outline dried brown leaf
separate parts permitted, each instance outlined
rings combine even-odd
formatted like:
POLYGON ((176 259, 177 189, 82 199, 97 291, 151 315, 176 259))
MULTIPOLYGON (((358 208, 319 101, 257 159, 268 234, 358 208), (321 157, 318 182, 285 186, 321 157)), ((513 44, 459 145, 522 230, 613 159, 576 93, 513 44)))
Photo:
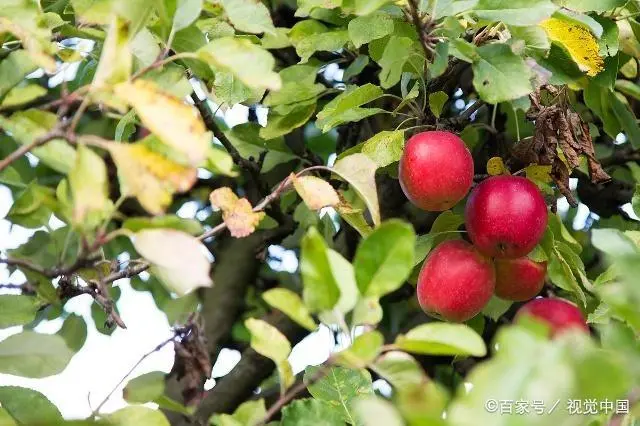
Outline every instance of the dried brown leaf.
POLYGON ((222 217, 232 236, 238 238, 245 237, 253 233, 264 216, 264 212, 254 212, 250 203, 246 198, 239 199, 229 187, 215 189, 210 195, 210 201, 213 207, 222 210, 222 217))

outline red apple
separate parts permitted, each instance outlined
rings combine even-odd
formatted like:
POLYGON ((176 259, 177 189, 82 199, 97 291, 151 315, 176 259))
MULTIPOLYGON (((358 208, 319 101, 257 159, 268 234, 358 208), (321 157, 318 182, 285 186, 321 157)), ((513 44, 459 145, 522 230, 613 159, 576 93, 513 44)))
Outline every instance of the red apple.
POLYGON ((403 191, 409 200, 419 208, 430 211, 443 211, 449 209, 466 196, 473 182, 474 169, 471 154, 462 140, 452 132, 438 131, 429 131, 416 134, 409 139, 404 147, 404 151, 399 163, 399 180, 403 191))
POLYGON ((489 178, 482 182, 473 189, 467 203, 465 211, 465 220, 470 239, 480 252, 488 256, 503 258, 518 258, 526 255, 538 244, 544 233, 547 222, 547 209, 544 198, 534 183, 523 177, 502 175, 489 178))
POLYGON ((547 262, 536 262, 526 257, 522 257, 515 259, 496 259, 495 263, 496 279, 495 294, 502 299, 514 301, 523 301, 531 299, 537 295, 543 288, 547 267, 547 262))
POLYGON ((573 304, 565 300, 557 298, 538 298, 527 303, 520 308, 516 315, 515 319, 525 315, 529 315, 548 324, 551 328, 552 336, 556 336, 561 332, 571 329, 581 330, 585 332, 589 332, 589 328, 581 311, 573 304))
POLYGON ((494 290, 495 280, 494 268, 490 260, 482 255, 470 244, 462 240, 453 240, 444 242, 431 252, 424 264, 419 274, 417 288, 417 295, 420 305, 425 312, 438 314, 446 320, 460 322, 468 320, 480 312, 490 299, 494 290))

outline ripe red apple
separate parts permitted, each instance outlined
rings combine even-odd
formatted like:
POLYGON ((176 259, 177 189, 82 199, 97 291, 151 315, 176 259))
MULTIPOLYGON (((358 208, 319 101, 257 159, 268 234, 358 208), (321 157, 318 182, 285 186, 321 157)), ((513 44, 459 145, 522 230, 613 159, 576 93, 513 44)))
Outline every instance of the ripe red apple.
POLYGON ((470 244, 462 240, 454 240, 444 242, 431 252, 424 264, 419 274, 417 288, 417 296, 421 307, 427 313, 435 313, 450 321, 462 322, 472 318, 482 310, 492 296, 495 283, 495 272, 491 261, 482 255, 470 244))
POLYGON ((427 131, 412 136, 405 145, 403 154, 399 163, 399 180, 403 191, 409 200, 419 208, 430 211, 443 211, 449 209, 465 197, 472 185, 474 172, 472 156, 464 143, 458 136, 450 132, 440 131, 427 131))
POLYGON ((544 198, 534 183, 523 177, 502 175, 491 177, 482 182, 473 189, 467 203, 465 211, 465 220, 470 239, 480 252, 488 256, 502 258, 518 258, 526 255, 533 249, 543 236, 547 222, 548 213, 544 198))
POLYGON ((517 313, 515 319, 525 315, 530 315, 538 319, 547 323, 551 328, 552 336, 556 336, 561 332, 571 329, 581 330, 585 332, 589 332, 589 328, 581 311, 573 304, 565 300, 557 298, 540 298, 531 301, 522 306, 517 313))
POLYGON ((547 262, 536 262, 526 257, 521 257, 516 259, 496 259, 495 264, 496 277, 495 294, 502 299, 514 301, 523 301, 531 299, 537 295, 543 288, 547 266, 547 262))

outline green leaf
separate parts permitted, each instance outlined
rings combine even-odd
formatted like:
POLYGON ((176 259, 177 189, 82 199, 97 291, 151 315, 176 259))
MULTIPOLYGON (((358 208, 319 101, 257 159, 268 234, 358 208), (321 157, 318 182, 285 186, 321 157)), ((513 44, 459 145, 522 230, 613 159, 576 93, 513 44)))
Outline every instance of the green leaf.
POLYGON ((382 320, 383 312, 378 299, 374 297, 368 297, 370 298, 362 297, 364 298, 359 298, 353 310, 352 319, 353 325, 376 325, 382 320))
MULTIPOLYGON (((532 90, 530 78, 531 72, 521 57, 517 56, 505 43, 486 44, 477 48, 472 67, 474 72, 473 83, 481 98, 489 103, 494 104, 522 97, 529 94, 532 90)), ((523 14, 528 15, 528 12, 523 14)))
POLYGON ((620 231, 616 229, 592 229, 592 244, 599 250, 613 257, 636 254, 638 253, 638 249, 631 239, 620 231))
POLYGON ((135 248, 141 256, 151 263, 151 271, 158 276, 168 289, 182 296, 199 287, 210 287, 212 283, 210 276, 210 262, 204 254, 206 250, 200 241, 185 233, 171 229, 146 229, 136 233, 133 243, 135 248))
POLYGON ((547 268, 548 276, 552 283, 565 290, 575 293, 580 299, 583 305, 586 305, 586 298, 569 264, 561 252, 555 247, 554 248, 553 253, 547 268))
POLYGON ((556 0, 556 3, 560 6, 577 11, 584 12, 588 12, 592 11, 597 12, 603 12, 612 10, 616 8, 624 6, 627 2, 627 0, 556 0))
POLYGON ((340 291, 340 297, 331 312, 322 312, 321 317, 322 321, 328 324, 334 323, 340 323, 340 316, 352 310, 357 302, 358 297, 358 293, 354 270, 352 265, 340 253, 330 249, 327 252, 331 273, 340 291))
POLYGON ((637 100, 640 100, 640 86, 630 81, 618 79, 615 83, 615 89, 620 92, 627 96, 629 96, 637 100))
MULTIPOLYGON (((353 425, 357 424, 354 411, 352 406, 355 399, 362 396, 373 394, 372 384, 370 375, 366 370, 358 369, 351 369, 343 367, 331 367, 326 375, 314 383, 307 387, 312 396, 317 399, 341 408, 343 420, 353 425)), ((310 378, 315 376, 320 367, 308 367, 305 371, 304 380, 307 384, 310 378)))
POLYGON ((56 199, 54 197, 54 192, 51 188, 39 185, 34 181, 18 194, 17 193, 15 200, 8 213, 6 218, 13 223, 29 228, 36 228, 47 225, 52 213, 57 207, 56 199))
POLYGON ((397 389, 403 389, 422 384, 429 380, 417 360, 413 357, 405 352, 399 351, 389 351, 377 358, 372 368, 382 377, 397 389))
POLYGON ((57 334, 63 338, 66 344, 72 351, 77 352, 83 347, 87 337, 87 326, 83 317, 75 314, 70 314, 65 320, 61 328, 57 334))
POLYGON ((415 234, 411 225, 398 220, 391 220, 384 223, 359 244, 354 260, 354 265, 356 273, 356 278, 360 292, 363 296, 381 297, 399 288, 409 276, 413 268, 414 256, 415 234))
POLYGON ((400 130, 394 131, 382 131, 376 134, 366 141, 340 153, 337 158, 339 160, 349 155, 356 153, 364 153, 375 162, 378 168, 382 168, 399 161, 402 155, 405 141, 404 136, 404 131, 400 130))
POLYGON ((394 27, 393 19, 389 14, 380 12, 365 16, 357 17, 349 21, 348 28, 349 36, 351 40, 357 48, 373 40, 381 38, 393 33, 394 27))
POLYGON ((501 299, 494 295, 485 306, 482 310, 482 314, 496 321, 504 314, 508 311, 508 309, 512 306, 513 302, 501 299))
POLYGON ((227 15, 233 26, 238 30, 249 33, 266 33, 275 34, 276 31, 267 8, 261 1, 249 0, 223 0, 222 4, 227 15))
POLYGON ((125 220, 122 225, 122 228, 127 229, 135 233, 145 229, 169 228, 195 236, 202 234, 204 230, 200 222, 194 219, 183 218, 176 215, 163 215, 165 216, 143 217, 130 217, 125 220))
POLYGON ((439 91, 434 93, 429 94, 429 106, 432 112, 436 118, 440 118, 444 107, 449 97, 445 92, 439 91))
POLYGON ((506 24, 524 26, 537 24, 543 20, 550 17, 557 8, 550 0, 537 0, 533 2, 529 0, 479 0, 474 9, 475 14, 482 19, 493 21, 500 21, 506 24))
POLYGON ((312 20, 305 20, 297 23, 293 26, 289 32, 289 38, 302 62, 303 63, 307 62, 314 53, 318 51, 336 51, 342 48, 349 40, 349 35, 347 30, 330 30, 324 25, 318 21, 312 20))
POLYGON ((639 258, 636 254, 635 256, 627 256, 617 257, 614 264, 617 275, 617 280, 599 285, 596 289, 603 302, 604 302, 610 307, 613 314, 625 321, 633 328, 637 334, 640 329, 640 314, 637 309, 637 306, 640 301, 640 292, 637 285, 637 277, 640 273, 639 262, 639 258))
POLYGON ((15 86, 22 81, 25 76, 37 69, 37 65, 33 63, 28 53, 24 50, 20 49, 12 52, 4 59, 0 63, 0 99, 4 96, 15 86))
POLYGON ((262 296, 265 301, 272 307, 281 311, 294 321, 300 325, 311 331, 315 330, 317 326, 310 314, 307 308, 300 297, 292 291, 284 288, 274 288, 263 293, 262 296))
POLYGON ((211 420, 212 424, 219 426, 250 426, 258 424, 266 415, 265 401, 262 399, 255 401, 248 401, 241 404, 231 415, 227 414, 223 414, 215 415, 211 420))
POLYGON ((41 86, 36 84, 28 84, 23 86, 17 86, 10 90, 0 104, 0 109, 25 104, 35 100, 47 94, 47 90, 41 86))
POLYGON ((295 400, 283 408, 282 415, 281 426, 335 426, 343 423, 342 416, 339 410, 327 402, 315 399, 308 398, 295 400))
POLYGON ((501 327, 493 346, 498 352, 489 360, 478 365, 464 380, 472 385, 472 391, 459 390, 458 396, 447 409, 447 420, 453 424, 486 424, 506 426, 516 422, 523 425, 552 424, 572 424, 576 417, 566 409, 551 409, 555 402, 576 399, 590 398, 616 400, 628 385, 623 367, 614 351, 600 351, 585 333, 567 333, 552 340, 521 327, 501 327), (530 406, 530 415, 523 416, 515 412, 501 414, 485 409, 488 400, 530 401, 537 400, 542 401, 545 419, 541 424, 535 410, 530 406), (608 356, 612 362, 605 361, 608 356))
POLYGON ((199 17, 203 6, 203 0, 175 0, 175 12, 173 16, 172 32, 176 32, 188 27, 199 17))
POLYGON ((361 108, 361 106, 377 99, 383 95, 383 91, 377 86, 368 83, 361 86, 352 86, 325 105, 323 109, 317 115, 316 126, 325 132, 338 125, 346 122, 357 121, 383 111, 381 108, 361 108))
POLYGON ((414 266, 420 264, 434 247, 441 242, 451 239, 459 238, 460 234, 457 230, 464 222, 464 218, 460 215, 456 214, 451 211, 445 211, 440 214, 433 223, 429 234, 418 236, 416 240, 414 266))
MULTIPOLYGON (((30 144, 35 139, 44 135, 54 127, 57 121, 56 115, 52 113, 33 109, 17 112, 8 117, 0 116, 0 128, 11 133, 14 139, 22 144, 30 144)), ((64 174, 68 173, 74 166, 76 158, 76 152, 71 146, 61 139, 55 139, 42 146, 31 150, 31 153, 37 157, 54 170, 64 174)))
POLYGON ((251 334, 251 346, 255 351, 272 360, 277 364, 287 359, 291 351, 291 346, 288 340, 277 328, 262 320, 250 318, 243 322, 251 334))
POLYGON ((364 368, 374 361, 379 354, 384 343, 384 336, 379 332, 375 330, 363 334, 355 338, 351 346, 335 354, 336 361, 345 367, 356 368, 364 368))
POLYGON ((374 224, 377 225, 380 223, 380 215, 375 177, 377 166, 367 155, 360 153, 356 153, 343 158, 336 162, 332 170, 351 185, 351 186, 366 204, 374 224))
POLYGON ((369 63, 369 57, 365 55, 359 55, 345 70, 343 74, 343 81, 347 82, 353 77, 361 73, 369 63))
POLYGON ((310 312, 330 311, 336 304, 340 297, 340 287, 332 273, 328 249, 324 240, 315 228, 310 228, 301 241, 301 251, 300 268, 304 286, 303 291, 303 299, 310 312))
POLYGON ((354 0, 353 14, 360 16, 367 15, 374 12, 383 6, 391 2, 391 0, 354 0))
POLYGON ((404 422, 401 416, 392 403, 380 397, 373 396, 360 398, 354 403, 354 409, 360 425, 368 426, 404 426, 404 422))
POLYGON ((0 408, 0 425, 7 426, 18 426, 15 419, 11 416, 7 410, 3 408, 0 408))
POLYGON ((60 373, 65 369, 73 354, 62 337, 58 335, 52 335, 42 334, 31 331, 25 331, 8 337, 0 342, 0 372, 30 378, 41 378, 50 376, 60 373))
POLYGON ((266 89, 277 90, 281 88, 281 80, 279 75, 273 71, 275 60, 269 52, 254 44, 247 39, 242 38, 224 37, 215 40, 200 48, 197 53, 200 58, 217 69, 226 71, 232 74, 249 87, 256 89, 262 88, 266 89), (251 66, 247 66, 250 62, 251 66))
POLYGON ((395 162, 399 161, 402 155, 405 140, 404 139, 404 131, 383 131, 378 133, 366 141, 361 146, 361 152, 365 154, 375 162, 378 168, 385 167, 395 162))
POLYGON ((0 403, 5 410, 21 425, 52 425, 57 424, 63 421, 62 416, 57 408, 41 393, 32 389, 14 386, 2 386, 0 389, 0 403))
POLYGON ((635 147, 640 147, 640 128, 638 127, 636 118, 633 112, 629 108, 627 104, 620 100, 617 94, 610 90, 609 100, 611 108, 618 119, 622 130, 624 131, 631 144, 635 147))
POLYGON ((42 304, 36 297, 23 295, 0 295, 0 328, 4 328, 12 326, 28 324, 29 322, 33 321, 36 313, 42 304))
POLYGON ((161 411, 141 406, 129 406, 104 416, 102 417, 107 421, 107 425, 120 426, 170 426, 169 422, 161 411))
POLYGON ((421 354, 438 355, 470 355, 483 357, 487 353, 487 349, 483 340, 475 331, 468 326, 463 324, 454 324, 439 322, 433 322, 418 326, 412 329, 404 335, 399 335, 396 339, 395 345, 404 350, 421 354))
POLYGON ((76 15, 79 19, 81 21, 85 23, 106 24, 109 22, 109 19, 112 15, 112 0, 71 0, 70 2, 76 15))
POLYGON ((510 26, 509 30, 514 40, 522 40, 525 44, 525 51, 528 52, 545 54, 550 49, 551 43, 544 29, 538 26, 510 26))
POLYGON ((378 62, 381 68, 379 78, 381 87, 386 88, 390 88, 399 82, 405 65, 410 58, 410 55, 413 49, 414 42, 411 38, 405 37, 392 36, 387 43, 383 52, 382 56, 378 62))
POLYGON ((76 228, 87 231, 92 230, 100 226, 113 210, 113 205, 109 198, 108 178, 106 165, 101 157, 85 145, 80 144, 77 149, 76 164, 69 174, 69 181, 73 202, 73 209, 72 220, 76 228))
POLYGON ((275 114, 270 111, 266 127, 260 129, 259 135, 265 139, 273 139, 288 134, 294 129, 304 125, 313 115, 316 109, 316 105, 315 102, 306 106, 304 104, 297 106, 292 110, 283 115, 275 114))
POLYGON ((164 394, 165 386, 165 373, 160 371, 153 371, 131 379, 123 389, 123 397, 127 402, 134 403, 144 403, 152 401, 164 394))

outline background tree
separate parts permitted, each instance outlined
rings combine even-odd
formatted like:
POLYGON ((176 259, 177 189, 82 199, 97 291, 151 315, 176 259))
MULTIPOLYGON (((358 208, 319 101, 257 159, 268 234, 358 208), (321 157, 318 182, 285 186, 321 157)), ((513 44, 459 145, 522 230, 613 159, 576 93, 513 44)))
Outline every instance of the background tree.
MULTIPOLYGON (((78 424, 157 425, 306 425, 532 425, 633 424, 637 410, 640 356, 636 335, 640 329, 640 242, 635 191, 640 175, 638 59, 640 55, 640 2, 633 0, 338 0, 273 0, 263 3, 250 0, 3 0, 0 9, 0 182, 12 190, 13 202, 6 217, 12 224, 37 230, 26 244, 2 254, 0 262, 26 276, 23 285, 8 285, 0 299, 0 326, 25 325, 24 330, 0 342, 0 372, 38 379, 61 372, 85 341, 86 323, 65 311, 65 302, 83 293, 93 296, 95 325, 106 333, 128 322, 117 313, 118 281, 129 278, 135 290, 150 292, 174 325, 173 337, 157 346, 174 345, 175 361, 171 374, 151 373, 128 380, 124 395, 132 405, 109 415, 100 411, 78 424), (462 243, 443 245, 447 240, 467 240, 463 200, 445 212, 426 212, 408 202, 398 182, 398 166, 407 138, 429 129, 458 133, 473 156, 475 185, 493 175, 519 175, 536 184, 550 210, 542 239, 520 266, 500 265, 498 280, 547 262, 542 291, 538 277, 526 283, 542 295, 574 303, 526 308, 543 316, 562 312, 587 318, 592 333, 558 332, 524 315, 510 325, 521 304, 493 297, 476 316, 461 324, 425 316, 414 293, 420 267, 433 248, 472 247, 462 243), (321 365, 294 376, 288 360, 291 348, 323 322, 348 344, 321 365), (203 386, 224 347, 242 350, 242 360, 207 393, 203 386), (267 248, 276 245, 297 252, 300 266, 293 274, 278 268, 267 248), (248 122, 228 127, 219 113, 238 103, 249 106, 248 122), (63 328, 55 335, 32 331, 38 321, 65 317, 63 328), (582 230, 571 227, 581 202, 590 212, 582 230), (186 203, 198 204, 193 219, 175 215, 186 203), (389 392, 373 392, 372 379, 389 383, 389 392), (47 227, 53 214, 65 225, 56 229, 47 227), (134 404, 151 401, 160 405, 158 410, 134 404)), ((35 425, 66 424, 56 407, 35 390, 0 386, 2 424, 35 425)))

